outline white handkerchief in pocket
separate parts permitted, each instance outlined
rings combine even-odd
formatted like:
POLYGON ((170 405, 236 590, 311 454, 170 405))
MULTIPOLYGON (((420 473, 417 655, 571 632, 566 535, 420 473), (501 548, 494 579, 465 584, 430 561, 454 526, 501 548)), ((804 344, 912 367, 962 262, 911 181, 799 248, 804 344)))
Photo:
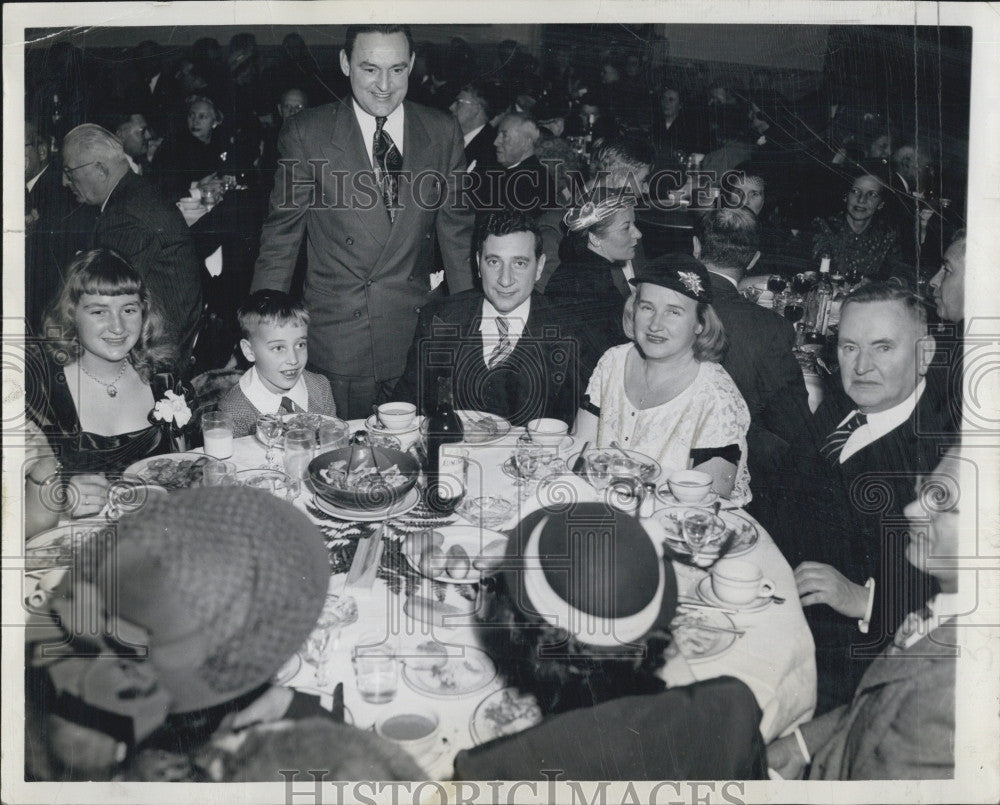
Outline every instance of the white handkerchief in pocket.
POLYGON ((222 248, 220 245, 213 253, 206 258, 205 262, 205 266, 211 277, 217 277, 221 275, 223 267, 222 248))

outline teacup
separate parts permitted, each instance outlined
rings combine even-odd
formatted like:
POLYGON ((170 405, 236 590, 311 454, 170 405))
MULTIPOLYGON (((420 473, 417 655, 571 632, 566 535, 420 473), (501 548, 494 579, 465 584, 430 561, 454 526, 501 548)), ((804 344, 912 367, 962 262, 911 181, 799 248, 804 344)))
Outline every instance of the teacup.
POLYGON ((775 585, 770 579, 764 578, 761 569, 755 564, 738 559, 724 558, 712 568, 711 575, 713 592, 722 602, 738 605, 749 604, 759 597, 771 595, 774 591, 775 585))
POLYGON ((706 473, 695 470, 681 470, 671 474, 668 479, 668 483, 671 493, 679 502, 690 505, 699 503, 707 497, 711 491, 712 483, 712 477, 706 473))
POLYGON ((410 403, 402 402, 391 402, 379 405, 377 409, 379 419, 386 429, 393 431, 405 430, 412 426, 416 416, 416 406, 410 403))
POLYGON ((375 731, 381 737, 392 741, 404 748, 412 755, 418 755, 431 746, 436 739, 440 722, 437 714, 427 708, 408 708, 402 712, 394 712, 376 720, 375 731))
POLYGON ((555 448, 559 446, 566 437, 569 425, 561 420, 553 418, 540 418, 531 420, 526 424, 526 430, 530 437, 532 442, 544 447, 555 448))

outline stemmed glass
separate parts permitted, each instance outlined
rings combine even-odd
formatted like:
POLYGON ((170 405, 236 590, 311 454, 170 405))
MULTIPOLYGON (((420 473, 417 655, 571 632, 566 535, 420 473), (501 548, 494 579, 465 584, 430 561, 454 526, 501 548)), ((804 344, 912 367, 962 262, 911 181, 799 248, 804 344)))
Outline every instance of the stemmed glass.
POLYGON ((712 530, 714 517, 709 511, 692 511, 685 514, 682 524, 682 530, 686 542, 692 550, 692 557, 697 557, 701 550, 705 545, 712 530))
POLYGON ((536 446, 524 443, 519 443, 513 456, 518 485, 522 488, 521 497, 527 497, 529 482, 533 480, 539 469, 539 451, 536 446))
POLYGON ((785 290, 788 284, 785 278, 779 274, 773 274, 768 278, 767 285, 767 289, 771 291, 776 295, 779 294, 785 290))
POLYGON ((267 448, 265 459, 264 469, 280 468, 274 457, 274 447, 283 429, 283 421, 280 414, 260 414, 257 419, 256 425, 257 431, 267 448))

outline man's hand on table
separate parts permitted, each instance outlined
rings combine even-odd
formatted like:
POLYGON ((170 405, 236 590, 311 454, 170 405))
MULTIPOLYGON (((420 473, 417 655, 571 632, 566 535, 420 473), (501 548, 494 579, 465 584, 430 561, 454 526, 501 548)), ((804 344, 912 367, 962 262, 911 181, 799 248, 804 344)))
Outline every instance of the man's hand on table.
POLYGON ((793 572, 802 606, 809 606, 817 604, 826 604, 840 614, 857 619, 865 618, 867 610, 869 593, 867 587, 853 583, 831 565, 809 561, 801 563, 793 572))
POLYGON ((807 761, 802 754, 794 735, 789 735, 771 742, 767 748, 767 761, 768 767, 776 772, 785 780, 800 779, 805 769, 807 761))

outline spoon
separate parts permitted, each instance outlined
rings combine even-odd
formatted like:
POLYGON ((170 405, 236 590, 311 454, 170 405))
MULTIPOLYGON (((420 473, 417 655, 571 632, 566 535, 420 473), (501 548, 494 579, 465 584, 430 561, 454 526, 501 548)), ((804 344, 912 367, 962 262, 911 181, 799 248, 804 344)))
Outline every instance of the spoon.
POLYGON ((621 453, 623 457, 631 461, 632 459, 626 451, 619 445, 617 441, 613 440, 609 443, 612 448, 617 450, 621 453))

